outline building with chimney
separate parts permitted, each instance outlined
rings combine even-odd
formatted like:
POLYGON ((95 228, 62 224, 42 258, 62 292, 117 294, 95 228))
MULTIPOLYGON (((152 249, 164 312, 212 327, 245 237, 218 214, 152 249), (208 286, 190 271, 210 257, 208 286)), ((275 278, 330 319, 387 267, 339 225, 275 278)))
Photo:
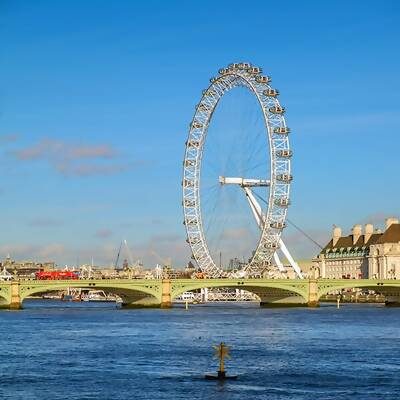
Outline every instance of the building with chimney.
POLYGON ((343 237, 341 228, 335 226, 333 230, 332 238, 313 261, 314 276, 323 278, 334 279, 364 279, 368 278, 375 279, 400 279, 400 224, 398 218, 387 218, 386 221, 385 231, 375 230, 372 224, 366 224, 363 231, 362 225, 355 225, 349 235, 343 237))

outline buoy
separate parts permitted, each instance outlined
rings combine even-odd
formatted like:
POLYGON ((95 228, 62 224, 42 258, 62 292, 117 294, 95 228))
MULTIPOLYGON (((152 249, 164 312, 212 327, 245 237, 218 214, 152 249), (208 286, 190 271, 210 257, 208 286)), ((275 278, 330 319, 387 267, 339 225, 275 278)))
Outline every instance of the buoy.
POLYGON ((222 341, 218 346, 214 345, 213 347, 216 351, 215 352, 214 357, 219 358, 219 370, 217 371, 217 375, 205 375, 206 380, 233 380, 237 379, 237 376, 228 376, 226 375, 225 366, 225 358, 231 359, 230 354, 229 356, 230 347, 227 347, 222 341))

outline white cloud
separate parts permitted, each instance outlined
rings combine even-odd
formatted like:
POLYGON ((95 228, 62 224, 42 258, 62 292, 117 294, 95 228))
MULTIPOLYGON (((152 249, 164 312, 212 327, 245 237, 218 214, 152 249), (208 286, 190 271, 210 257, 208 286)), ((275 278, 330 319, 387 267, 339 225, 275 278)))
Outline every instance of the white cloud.
POLYGON ((109 144, 97 144, 93 145, 81 143, 70 143, 60 140, 42 138, 39 142, 11 153, 17 161, 45 161, 57 172, 65 176, 78 176, 82 177, 96 175, 107 175, 120 173, 140 165, 140 162, 130 163, 122 162, 120 154, 109 144))
POLYGON ((111 236, 112 236, 113 232, 109 229, 100 229, 95 232, 95 237, 100 238, 107 238, 111 236))

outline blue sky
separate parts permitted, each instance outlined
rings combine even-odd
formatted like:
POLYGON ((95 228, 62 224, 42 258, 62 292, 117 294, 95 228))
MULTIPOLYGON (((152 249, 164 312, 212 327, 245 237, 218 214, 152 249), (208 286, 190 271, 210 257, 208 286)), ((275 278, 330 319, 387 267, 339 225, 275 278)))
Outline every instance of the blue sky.
MULTIPOLYGON (((371 221, 379 226, 388 215, 399 215, 400 80, 399 76, 400 6, 397 1, 287 1, 219 2, 159 1, 3 1, 0 6, 0 117, 2 230, 0 244, 0 258, 10 253, 16 259, 52 259, 61 264, 90 261, 92 255, 98 264, 112 264, 121 240, 127 238, 135 258, 141 258, 149 266, 169 256, 177 266, 186 263, 188 253, 182 221, 181 200, 181 165, 188 126, 201 93, 218 69, 232 62, 247 61, 263 67, 281 93, 280 99, 287 109, 287 121, 292 130, 294 185, 289 218, 322 243, 326 240, 334 223, 348 230, 353 224, 371 221)), ((288 229, 285 236, 295 255, 301 258, 313 256, 319 250, 294 230, 288 229)))

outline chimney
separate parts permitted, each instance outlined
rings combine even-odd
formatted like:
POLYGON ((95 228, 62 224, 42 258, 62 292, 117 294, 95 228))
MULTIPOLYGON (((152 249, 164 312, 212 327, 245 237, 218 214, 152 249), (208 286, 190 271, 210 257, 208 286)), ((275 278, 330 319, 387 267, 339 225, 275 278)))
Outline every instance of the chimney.
POLYGON ((340 227, 338 227, 334 226, 332 238, 333 238, 333 245, 332 245, 334 248, 341 237, 342 235, 342 231, 340 227))
POLYGON ((353 245, 355 245, 357 241, 358 241, 362 234, 362 226, 358 224, 356 226, 355 224, 352 230, 353 238, 353 245))
POLYGON ((386 226, 386 230, 393 224, 398 224, 399 222, 400 221, 396 218, 392 217, 385 219, 386 226))
POLYGON ((366 244, 370 239, 374 231, 374 228, 372 224, 369 223, 365 225, 365 229, 364 244, 366 244))

